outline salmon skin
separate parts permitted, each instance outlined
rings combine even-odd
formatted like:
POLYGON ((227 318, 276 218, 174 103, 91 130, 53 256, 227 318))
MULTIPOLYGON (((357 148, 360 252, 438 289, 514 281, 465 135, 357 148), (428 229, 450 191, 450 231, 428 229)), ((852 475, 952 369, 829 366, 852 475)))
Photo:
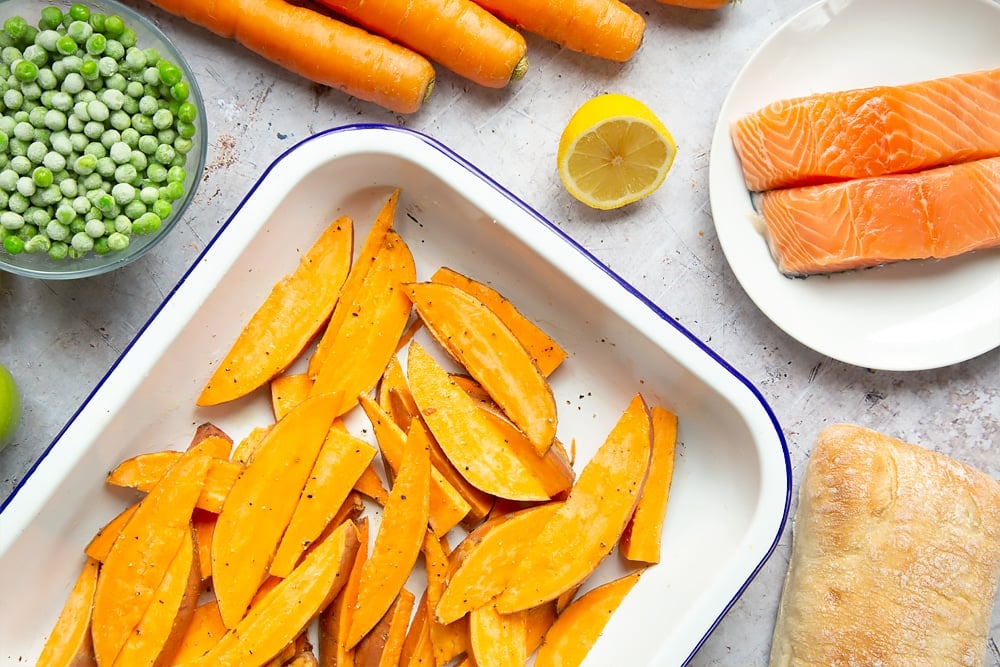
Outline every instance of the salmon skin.
POLYGON ((984 70, 896 86, 879 86, 779 100, 736 120, 729 130, 749 190, 757 191, 916 171, 966 161, 1000 156, 1000 69, 984 70))
POLYGON ((901 174, 852 180, 840 183, 771 190, 754 197, 771 253, 783 274, 795 277, 857 269, 903 260, 953 257, 967 252, 1000 246, 1000 158, 991 158, 906 174, 901 174))

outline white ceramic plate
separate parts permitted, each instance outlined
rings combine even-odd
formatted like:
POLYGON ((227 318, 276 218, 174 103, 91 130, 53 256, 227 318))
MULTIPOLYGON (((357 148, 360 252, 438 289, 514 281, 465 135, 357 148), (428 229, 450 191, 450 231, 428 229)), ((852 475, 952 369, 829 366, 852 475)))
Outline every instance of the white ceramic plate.
POLYGON ((908 371, 942 367, 972 358, 1000 345, 1000 250, 985 251, 943 261, 915 261, 835 275, 793 279, 780 275, 763 238, 750 222, 753 209, 728 131, 731 121, 776 99, 881 84, 896 84, 1000 66, 1000 5, 989 0, 823 0, 796 15, 766 40, 741 71, 723 105, 713 139, 710 170, 711 205, 718 237, 735 276, 761 311, 788 334, 814 350, 847 363, 875 369, 908 371))
MULTIPOLYGON (((274 282, 293 268, 300 253, 336 215, 346 214, 355 219, 357 244, 392 187, 403 188, 396 226, 415 254, 420 278, 444 264, 493 284, 569 349, 570 357, 551 378, 561 412, 559 434, 565 443, 576 438, 578 466, 588 460, 636 391, 678 412, 680 446, 664 539, 664 561, 646 572, 591 654, 589 665, 678 665, 687 661, 769 556, 786 521, 791 483, 788 451, 774 415, 751 384, 690 334, 515 197, 445 147, 424 136, 395 127, 359 126, 335 129, 308 139, 277 159, 66 427, 0 513, 0 565, 5 599, 19 602, 0 606, 0 663, 32 664, 82 562, 80 551, 95 531, 135 496, 104 487, 102 478, 118 461, 145 451, 186 445, 196 425, 211 420, 237 439, 271 418, 266 390, 226 407, 194 409, 196 396, 217 361, 274 282)), ((619 565, 615 557, 602 564, 598 577, 611 576, 619 565)), ((363 422, 349 422, 360 435, 363 422)))

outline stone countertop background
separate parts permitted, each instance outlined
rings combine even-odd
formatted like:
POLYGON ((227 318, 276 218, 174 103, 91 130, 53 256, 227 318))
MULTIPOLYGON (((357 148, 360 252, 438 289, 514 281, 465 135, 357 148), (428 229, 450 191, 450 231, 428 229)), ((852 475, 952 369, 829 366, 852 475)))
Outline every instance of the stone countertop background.
MULTIPOLYGON (((11 493, 266 168, 280 154, 311 134, 336 126, 361 122, 398 124, 430 135, 452 148, 549 219, 710 346, 756 386, 773 409, 787 439, 796 489, 814 437, 827 424, 843 421, 858 423, 956 457, 1000 479, 1000 349, 948 368, 919 372, 881 372, 844 364, 806 348, 772 324, 749 299, 729 269, 713 228, 708 191, 709 147, 719 108, 741 67, 770 33, 813 0, 750 0, 713 12, 682 9, 647 0, 629 0, 647 19, 645 42, 630 63, 617 64, 586 57, 528 35, 530 67, 525 79, 499 91, 477 87, 440 68, 434 96, 419 112, 405 117, 304 81, 247 51, 138 0, 124 0, 158 24, 188 58, 204 94, 209 133, 207 168, 193 204, 177 228, 152 252, 134 264, 108 275, 73 282, 39 281, 0 272, 0 359, 13 373, 23 392, 24 415, 12 444, 0 454, 0 503, 11 493), (587 99, 603 92, 629 93, 650 105, 674 134, 680 152, 664 186, 653 196, 620 211, 597 212, 580 205, 563 190, 554 166, 559 135, 571 113, 587 99)), ((774 553, 690 663, 695 666, 766 664, 771 630, 790 550, 790 520, 774 553)), ((1000 667, 1000 611, 995 609, 986 665, 1000 667)))

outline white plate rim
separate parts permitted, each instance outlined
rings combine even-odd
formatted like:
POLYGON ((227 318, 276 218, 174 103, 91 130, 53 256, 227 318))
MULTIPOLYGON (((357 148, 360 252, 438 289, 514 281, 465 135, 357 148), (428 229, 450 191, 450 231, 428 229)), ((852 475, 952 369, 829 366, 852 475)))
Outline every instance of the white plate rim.
POLYGON ((899 0, 820 0, 792 16, 767 37, 739 71, 723 102, 712 139, 710 163, 710 200, 717 237, 735 277, 759 310, 788 335, 809 348, 841 362, 876 370, 895 371, 931 370, 967 361, 1000 346, 1000 307, 995 295, 1000 293, 1000 252, 996 249, 949 260, 905 262, 872 269, 799 279, 779 275, 763 237, 752 229, 753 208, 729 133, 729 124, 740 115, 775 99, 813 92, 929 78, 971 69, 1000 66, 1000 45, 986 53, 971 53, 971 46, 959 56, 949 46, 967 33, 939 30, 941 22, 985 28, 975 18, 989 13, 993 32, 1000 26, 1000 5, 992 0, 958 0, 952 3, 906 2, 899 0), (912 65, 905 49, 890 62, 877 61, 869 71, 846 70, 881 49, 898 48, 890 27, 906 34, 906 28, 878 24, 890 14, 902 25, 937 29, 938 43, 922 49, 933 54, 935 66, 917 57, 912 65), (802 72, 832 52, 830 41, 842 32, 849 12, 853 27, 867 19, 860 37, 850 43, 851 54, 842 66, 826 57, 827 69, 813 68, 814 76, 807 82, 802 72), (791 76, 778 83, 765 72, 785 57, 800 60, 791 76), (864 39, 867 34, 889 36, 886 44, 876 44, 864 39), (816 49, 792 49, 800 36, 816 49), (924 297, 935 296, 935 309, 923 310, 924 297))

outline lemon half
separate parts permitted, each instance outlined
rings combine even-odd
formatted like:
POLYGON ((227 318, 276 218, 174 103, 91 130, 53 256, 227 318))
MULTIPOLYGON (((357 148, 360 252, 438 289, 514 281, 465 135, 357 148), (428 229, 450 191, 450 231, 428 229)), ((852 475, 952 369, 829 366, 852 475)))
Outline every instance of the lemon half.
POLYGON ((557 169, 564 186, 572 196, 591 207, 604 210, 618 208, 648 196, 661 186, 672 164, 677 151, 674 139, 659 118, 643 102, 622 94, 602 94, 585 102, 571 117, 561 136, 557 156, 557 169))

